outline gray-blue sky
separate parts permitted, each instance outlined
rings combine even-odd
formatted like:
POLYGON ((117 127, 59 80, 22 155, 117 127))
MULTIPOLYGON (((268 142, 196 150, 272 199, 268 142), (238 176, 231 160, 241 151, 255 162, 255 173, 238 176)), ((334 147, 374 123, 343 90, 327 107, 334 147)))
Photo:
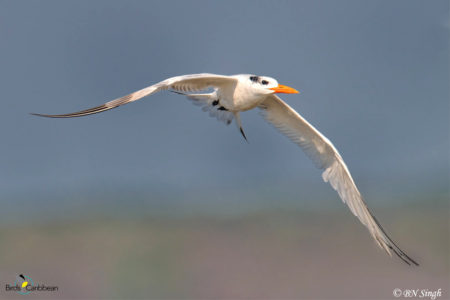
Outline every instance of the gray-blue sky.
MULTIPOLYGON (((254 112, 243 113, 243 122, 250 144, 245 143, 233 124, 228 127, 210 118, 179 95, 162 93, 113 111, 84 118, 58 120, 34 118, 28 112, 63 113, 94 106, 175 75, 205 72, 224 74, 252 73, 271 76, 301 91, 301 95, 288 95, 283 98, 328 137, 341 152, 363 193, 375 194, 383 190, 407 195, 421 188, 447 188, 449 166, 449 6, 448 1, 27 1, 0 1, 0 77, 2 88, 0 122, 3 143, 0 152, 0 179, 1 201, 6 202, 28 195, 48 197, 68 191, 84 193, 96 187, 114 194, 114 189, 150 189, 186 191, 196 194, 208 191, 217 196, 224 189, 256 189, 264 186, 283 187, 304 196, 304 190, 322 195, 323 191, 308 188, 321 184, 320 173, 297 147, 269 126, 254 112)), ((222 201, 223 197, 218 196, 210 201, 222 201)))

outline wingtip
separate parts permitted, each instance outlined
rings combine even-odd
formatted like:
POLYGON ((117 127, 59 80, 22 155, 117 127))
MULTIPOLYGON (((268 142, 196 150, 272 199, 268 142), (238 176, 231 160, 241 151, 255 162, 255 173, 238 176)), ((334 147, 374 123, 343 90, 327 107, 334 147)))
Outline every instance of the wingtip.
POLYGON ((57 116, 44 114, 34 113, 28 113, 31 115, 40 117, 51 118, 57 118, 57 116))
MULTIPOLYGON (((379 222, 373 215, 374 214, 370 214, 375 222, 378 226, 381 231, 384 235, 387 240, 383 244, 380 240, 382 248, 392 257, 392 255, 391 251, 395 253, 395 255, 399 257, 402 261, 411 266, 412 265, 419 266, 419 263, 418 263, 413 259, 407 255, 404 251, 400 249, 392 239, 387 234, 384 229, 379 222), (384 245, 388 246, 386 247, 382 246, 384 245)), ((376 241, 378 242, 377 238, 376 241)))
POLYGON ((34 116, 45 117, 45 115, 37 113, 29 113, 29 114, 34 116))
POLYGON ((404 262, 410 266, 421 266, 416 261, 407 255, 403 252, 399 252, 395 249, 391 248, 396 255, 404 262))

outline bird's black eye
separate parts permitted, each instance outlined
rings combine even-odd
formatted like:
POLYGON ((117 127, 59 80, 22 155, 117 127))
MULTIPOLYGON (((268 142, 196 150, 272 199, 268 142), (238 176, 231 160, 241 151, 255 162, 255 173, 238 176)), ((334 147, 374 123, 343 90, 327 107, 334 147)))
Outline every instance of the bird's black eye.
POLYGON ((264 85, 266 85, 270 83, 266 80, 262 80, 261 84, 262 83, 264 85))
POLYGON ((253 82, 258 82, 259 78, 258 76, 250 76, 250 80, 253 82))

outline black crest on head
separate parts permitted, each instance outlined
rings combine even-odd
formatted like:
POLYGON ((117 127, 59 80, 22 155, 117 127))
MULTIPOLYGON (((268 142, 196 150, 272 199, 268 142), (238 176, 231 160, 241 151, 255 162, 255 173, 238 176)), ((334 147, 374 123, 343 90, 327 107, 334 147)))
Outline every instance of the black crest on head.
POLYGON ((253 82, 258 82, 259 78, 258 76, 250 76, 250 80, 253 82))

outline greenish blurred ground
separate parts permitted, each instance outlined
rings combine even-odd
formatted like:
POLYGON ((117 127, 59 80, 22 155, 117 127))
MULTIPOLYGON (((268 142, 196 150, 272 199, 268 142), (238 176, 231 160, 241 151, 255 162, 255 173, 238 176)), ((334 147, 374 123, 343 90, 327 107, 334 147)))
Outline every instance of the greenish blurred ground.
POLYGON ((315 210, 311 212, 271 210, 228 216, 201 214, 194 216, 145 216, 121 218, 104 216, 101 212, 69 221, 51 221, 0 226, 0 263, 1 299, 18 299, 24 296, 4 291, 4 284, 13 282, 18 273, 28 274, 35 282, 60 286, 57 293, 32 293, 26 298, 91 299, 213 299, 289 298, 294 299, 390 299, 394 288, 444 289, 444 299, 448 299, 449 269, 449 241, 448 196, 436 197, 428 200, 429 205, 419 204, 376 210, 378 217, 392 237, 406 252, 421 263, 420 267, 409 267, 395 257, 390 258, 377 248, 364 227, 345 209, 335 212, 315 210))

